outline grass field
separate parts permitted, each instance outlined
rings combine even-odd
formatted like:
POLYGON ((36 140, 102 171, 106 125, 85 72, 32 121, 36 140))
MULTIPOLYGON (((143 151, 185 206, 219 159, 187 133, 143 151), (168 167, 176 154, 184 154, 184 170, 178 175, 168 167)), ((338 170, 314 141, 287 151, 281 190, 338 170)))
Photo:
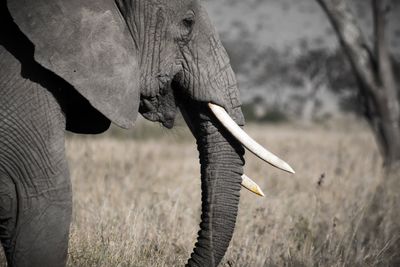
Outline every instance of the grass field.
MULTIPOLYGON (((399 222, 399 179, 388 179, 382 184, 381 160, 372 136, 366 126, 352 121, 327 125, 302 126, 286 125, 245 126, 250 135, 289 162, 296 171, 296 175, 290 175, 275 169, 247 153, 245 173, 258 183, 266 194, 265 198, 258 197, 245 190, 241 191, 241 204, 234 236, 221 266, 399 266, 400 241, 399 222)), ((183 126, 171 131, 143 122, 134 131, 122 133, 114 130, 105 135, 94 137, 68 136, 67 147, 74 192, 74 208, 68 266, 183 266, 191 252, 197 235, 200 212, 200 186, 198 158, 194 140, 183 126)))

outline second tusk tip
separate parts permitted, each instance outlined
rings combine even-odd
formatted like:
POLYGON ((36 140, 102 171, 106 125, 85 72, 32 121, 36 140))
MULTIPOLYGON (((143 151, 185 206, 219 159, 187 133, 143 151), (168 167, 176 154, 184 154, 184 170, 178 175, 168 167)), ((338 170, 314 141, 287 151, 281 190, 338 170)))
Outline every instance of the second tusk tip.
POLYGON ((247 189, 253 193, 254 193, 262 197, 265 197, 265 195, 259 186, 251 179, 246 175, 244 173, 242 176, 242 183, 241 183, 243 187, 247 189))

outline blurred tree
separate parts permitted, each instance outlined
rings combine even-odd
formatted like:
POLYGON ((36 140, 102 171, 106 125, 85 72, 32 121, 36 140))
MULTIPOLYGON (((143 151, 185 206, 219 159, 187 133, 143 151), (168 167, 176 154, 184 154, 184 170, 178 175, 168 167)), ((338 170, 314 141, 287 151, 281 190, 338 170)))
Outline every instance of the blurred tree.
POLYGON ((359 113, 359 110, 350 105, 355 102, 357 96, 355 93, 356 84, 353 76, 349 74, 351 68, 343 54, 340 50, 331 51, 325 48, 309 48, 308 45, 302 45, 301 51, 298 54, 291 62, 286 62, 287 69, 281 68, 282 83, 285 83, 296 89, 296 96, 294 100, 301 103, 297 114, 304 121, 309 121, 318 119, 319 113, 324 104, 320 101, 332 101, 326 98, 326 92, 331 91, 336 95, 342 111, 347 111, 359 113))
POLYGON ((342 46, 350 62, 358 83, 359 92, 366 117, 374 133, 384 159, 384 163, 387 170, 391 170, 391 167, 400 165, 400 89, 399 84, 395 79, 391 56, 389 51, 386 33, 387 23, 387 16, 391 9, 391 0, 371 0, 373 13, 374 37, 374 48, 370 49, 366 39, 356 21, 355 17, 349 8, 345 0, 317 0, 324 10, 329 18, 340 40, 342 46))
POLYGON ((326 66, 327 58, 329 58, 329 55, 327 51, 322 49, 317 49, 306 52, 309 48, 307 46, 303 46, 303 50, 307 50, 296 59, 295 63, 291 72, 292 77, 289 81, 293 81, 295 85, 297 82, 304 91, 305 89, 305 94, 303 95, 304 101, 304 105, 301 116, 304 121, 311 121, 315 112, 317 106, 318 100, 317 96, 318 92, 324 88, 326 84, 327 78, 327 70, 326 66))

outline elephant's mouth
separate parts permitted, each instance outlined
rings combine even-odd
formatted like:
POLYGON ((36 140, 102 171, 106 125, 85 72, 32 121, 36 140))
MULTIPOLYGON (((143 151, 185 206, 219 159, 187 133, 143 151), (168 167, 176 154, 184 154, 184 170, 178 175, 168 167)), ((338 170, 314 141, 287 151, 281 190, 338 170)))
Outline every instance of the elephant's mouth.
POLYGON ((174 102, 167 105, 163 105, 170 107, 167 109, 160 109, 160 101, 156 98, 149 98, 151 99, 142 98, 140 102, 139 112, 140 112, 142 116, 148 120, 161 123, 165 127, 169 129, 173 128, 175 120, 176 112, 176 107, 174 102))
MULTIPOLYGON (((151 121, 161 123, 165 127, 169 129, 173 128, 177 111, 177 100, 175 95, 176 89, 176 82, 174 82, 179 74, 172 74, 170 75, 157 75, 155 79, 158 82, 154 82, 154 88, 150 88, 149 90, 141 90, 146 93, 141 94, 140 100, 139 111, 143 117, 151 121)), ((179 73, 179 70, 174 70, 174 73, 179 73)))

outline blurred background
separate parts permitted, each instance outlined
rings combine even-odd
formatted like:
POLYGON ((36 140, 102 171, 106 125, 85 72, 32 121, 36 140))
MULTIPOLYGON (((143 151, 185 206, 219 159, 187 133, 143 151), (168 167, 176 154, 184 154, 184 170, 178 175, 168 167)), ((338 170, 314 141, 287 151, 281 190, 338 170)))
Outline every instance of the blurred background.
MULTIPOLYGON (((263 121, 300 120, 307 122, 358 115, 362 111, 357 103, 357 85, 348 60, 344 55, 338 41, 338 38, 321 6, 314 0, 216 0, 206 1, 206 5, 230 57, 239 81, 247 120, 263 121)), ((392 1, 392 10, 388 16, 389 22, 387 29, 389 44, 393 57, 396 73, 400 73, 400 1, 392 1)), ((370 1, 360 0, 347 1, 370 45, 373 46, 373 22, 370 1)))

